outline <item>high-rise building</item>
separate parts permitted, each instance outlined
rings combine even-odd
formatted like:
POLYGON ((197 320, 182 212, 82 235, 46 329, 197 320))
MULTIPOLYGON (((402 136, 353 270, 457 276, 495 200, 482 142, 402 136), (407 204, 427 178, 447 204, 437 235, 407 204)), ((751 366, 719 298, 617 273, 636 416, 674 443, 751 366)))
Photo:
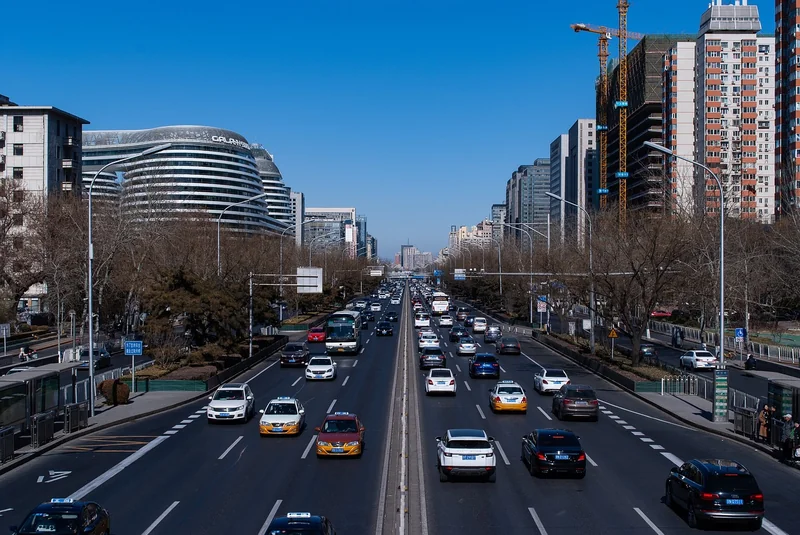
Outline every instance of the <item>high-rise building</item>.
MULTIPOLYGON (((800 39, 800 28, 797 23, 797 14, 800 10, 800 0, 776 0, 775 17, 776 22, 775 65, 775 90, 776 130, 775 134, 776 212, 777 217, 790 210, 800 207, 800 125, 796 117, 796 110, 800 108, 800 92, 797 88, 797 68, 799 51, 796 44, 800 39)), ((758 98, 762 99, 768 96, 772 88, 758 84, 758 98)), ((758 144, 764 142, 759 134, 758 144)))
POLYGON ((524 191, 530 192, 526 185, 530 183, 530 176, 529 172, 533 165, 521 165, 516 171, 512 172, 512 176, 508 181, 506 187, 506 204, 507 208, 506 217, 506 223, 513 226, 504 226, 504 235, 515 240, 519 241, 522 235, 519 229, 518 224, 523 222, 523 207, 524 191))
POLYGON ((412 245, 401 245, 401 249, 400 253, 401 257, 401 265, 403 269, 408 270, 413 269, 414 263, 414 258, 417 252, 416 248, 412 245))
POLYGON ((565 238, 566 222, 565 212, 566 204, 564 201, 566 195, 567 173, 567 161, 569 154, 569 134, 560 134, 550 145, 550 191, 563 200, 559 200, 551 197, 549 206, 550 210, 552 227, 551 232, 554 236, 557 232, 559 238, 562 242, 565 238))
POLYGON ((394 266, 402 267, 402 260, 401 253, 397 252, 399 253, 395 253, 394 262, 394 266))
POLYGON ((534 243, 540 242, 546 246, 546 238, 548 230, 550 218, 550 198, 547 194, 550 190, 550 183, 551 179, 550 174, 551 162, 549 158, 540 158, 535 160, 532 168, 530 171, 531 176, 530 185, 530 203, 529 218, 523 218, 522 222, 530 225, 522 228, 530 233, 534 243))
POLYGON ((357 237, 357 247, 356 256, 363 257, 369 257, 368 250, 367 252, 368 244, 367 221, 366 216, 360 215, 356 217, 357 237))
POLYGON ((291 202, 289 194, 290 191, 284 183, 281 173, 275 163, 272 155, 261 144, 251 144, 251 151, 256 160, 259 175, 262 180, 264 191, 267 195, 265 199, 270 217, 287 224, 293 223, 291 202))
POLYGON ((576 229, 578 242, 583 243, 586 236, 586 218, 583 210, 590 210, 592 201, 591 192, 591 186, 594 182, 593 172, 595 167, 594 159, 597 151, 597 145, 595 137, 595 119, 578 119, 569 130, 568 139, 567 178, 564 190, 565 200, 578 205, 580 209, 566 203, 564 214, 567 229, 576 229))
POLYGON ((320 248, 328 244, 335 244, 346 250, 350 258, 356 258, 358 231, 356 224, 356 208, 310 208, 306 207, 305 212, 304 233, 304 244, 310 247, 320 248))
POLYGON ((377 239, 371 235, 367 235, 366 244, 367 252, 366 257, 369 259, 374 259, 378 258, 378 248, 377 239))
POLYGON ((492 232, 492 236, 493 240, 502 241, 503 233, 503 225, 506 221, 507 208, 505 204, 493 204, 491 208, 492 232))
POLYGON ((304 234, 305 206, 304 194, 301 192, 292 191, 290 188, 289 193, 291 205, 292 219, 292 224, 294 228, 295 242, 297 246, 301 246, 304 241, 303 238, 304 234))

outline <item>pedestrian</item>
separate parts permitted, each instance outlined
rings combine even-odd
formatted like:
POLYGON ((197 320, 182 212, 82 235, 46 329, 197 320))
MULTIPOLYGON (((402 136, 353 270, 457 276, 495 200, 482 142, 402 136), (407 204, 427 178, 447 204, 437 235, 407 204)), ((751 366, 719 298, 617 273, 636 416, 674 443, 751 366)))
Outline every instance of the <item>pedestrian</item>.
POLYGON ((23 362, 25 361, 27 356, 25 352, 24 348, 20 348, 19 359, 22 363, 23 362))
POLYGON ((757 442, 767 442, 768 438, 769 418, 770 417, 769 410, 769 406, 765 405, 763 409, 759 412, 758 417, 758 427, 756 439, 757 442))
POLYGON ((781 437, 782 451, 784 461, 788 462, 793 459, 793 450, 795 430, 795 426, 790 413, 783 416, 783 424, 781 437))
POLYGON ((702 350, 706 351, 708 350, 707 345, 704 341, 701 345, 702 350))

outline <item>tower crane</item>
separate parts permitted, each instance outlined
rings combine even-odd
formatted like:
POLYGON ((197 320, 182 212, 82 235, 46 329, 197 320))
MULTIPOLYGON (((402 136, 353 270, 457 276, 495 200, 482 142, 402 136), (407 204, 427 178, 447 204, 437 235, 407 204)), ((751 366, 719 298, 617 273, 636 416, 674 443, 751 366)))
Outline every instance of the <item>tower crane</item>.
MULTIPOLYGON (((598 34, 598 57, 600 66, 599 89, 599 101, 597 113, 597 122, 596 129, 598 134, 599 156, 599 169, 600 181, 598 190, 601 210, 606 207, 607 195, 607 136, 608 128, 607 121, 608 87, 607 63, 609 54, 608 43, 612 37, 619 37, 621 31, 603 26, 596 26, 583 23, 571 24, 572 29, 576 32, 587 32, 598 34)), ((644 34, 632 32, 627 32, 628 37, 637 40, 644 38, 644 34)))
POLYGON ((627 24, 627 17, 629 6, 628 0, 618 0, 617 6, 619 15, 619 97, 615 104, 615 108, 619 110, 619 168, 616 174, 618 180, 619 198, 619 222, 621 233, 625 230, 627 222, 627 181, 628 177, 627 166, 627 113, 628 109, 627 80, 627 41, 628 37, 627 24))

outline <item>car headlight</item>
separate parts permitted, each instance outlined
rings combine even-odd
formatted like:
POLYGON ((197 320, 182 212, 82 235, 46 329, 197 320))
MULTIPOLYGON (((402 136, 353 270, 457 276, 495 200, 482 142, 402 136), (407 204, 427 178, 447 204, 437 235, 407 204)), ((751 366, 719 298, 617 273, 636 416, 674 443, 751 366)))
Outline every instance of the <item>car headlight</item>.
POLYGON ((350 447, 359 445, 359 441, 351 441, 353 442, 349 442, 345 445, 350 447))
POLYGON ((282 425, 285 427, 290 427, 297 426, 299 423, 299 421, 294 421, 290 422, 286 422, 282 425))
POLYGON ((322 441, 318 441, 317 444, 318 446, 322 446, 326 447, 331 445, 330 444, 329 442, 322 441))
POLYGON ((333 368, 329 368, 326 372, 327 373, 333 373, 334 369, 333 371, 333 368))
POLYGON ((242 405, 235 408, 237 409, 234 410, 239 411, 244 410, 246 407, 246 405, 242 405))

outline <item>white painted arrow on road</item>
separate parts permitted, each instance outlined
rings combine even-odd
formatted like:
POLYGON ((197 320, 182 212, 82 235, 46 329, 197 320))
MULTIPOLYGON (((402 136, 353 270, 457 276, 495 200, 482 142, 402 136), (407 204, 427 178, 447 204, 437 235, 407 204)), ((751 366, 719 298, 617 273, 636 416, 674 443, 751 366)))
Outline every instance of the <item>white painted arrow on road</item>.
POLYGON ((45 476, 39 476, 36 483, 51 483, 59 480, 64 479, 72 472, 70 471, 59 471, 49 470, 49 479, 45 480, 45 476))

